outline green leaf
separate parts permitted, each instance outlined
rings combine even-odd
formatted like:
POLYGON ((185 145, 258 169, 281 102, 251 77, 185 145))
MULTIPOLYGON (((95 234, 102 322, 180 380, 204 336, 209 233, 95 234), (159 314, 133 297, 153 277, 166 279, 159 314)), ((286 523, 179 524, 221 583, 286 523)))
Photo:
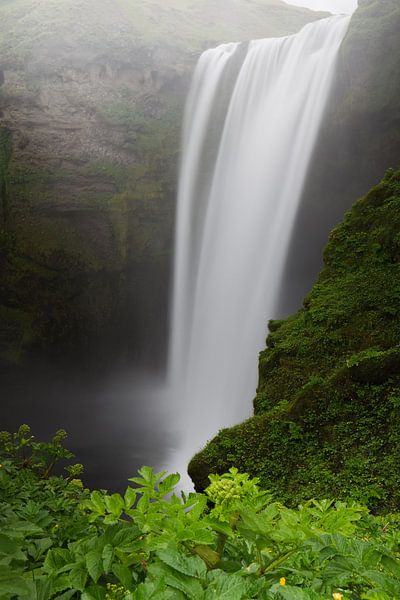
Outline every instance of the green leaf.
POLYGON ((110 544, 106 544, 103 549, 102 553, 102 557, 104 573, 107 574, 109 573, 114 556, 114 549, 112 545, 110 544))
POLYGON ((215 537, 208 527, 200 522, 198 523, 193 523, 193 525, 184 528, 177 533, 176 539, 180 541, 191 541, 196 544, 211 544, 215 541, 215 537))
POLYGON ((213 530, 217 532, 227 536, 228 537, 232 537, 233 535, 233 531, 230 525, 229 524, 219 520, 208 517, 207 516, 206 522, 211 526, 213 530))
POLYGON ((279 600, 317 600, 322 597, 311 590, 303 590, 300 588, 292 586, 281 586, 277 584, 272 586, 270 591, 274 594, 273 598, 279 598, 279 600))
POLYGON ((78 591, 74 589, 72 590, 68 590, 62 594, 54 598, 56 599, 53 600, 70 600, 77 592, 78 591))
POLYGON ((91 551, 86 554, 85 561, 88 573, 96 584, 103 571, 103 565, 102 556, 99 552, 91 551))
POLYGON ((28 584, 21 576, 14 574, 7 569, 8 573, 3 575, 0 571, 0 596, 12 594, 13 595, 23 595, 31 593, 31 588, 28 584))
POLYGON ((19 544, 16 540, 12 539, 6 535, 0 534, 0 554, 8 555, 12 555, 16 553, 19 549, 19 544))
POLYGON ((44 564, 44 570, 48 573, 52 573, 57 572, 65 566, 74 562, 74 559, 70 551, 66 549, 55 548, 48 551, 44 564))
POLYGON ((169 475, 161 482, 160 481, 159 488, 159 493, 163 496, 165 496, 174 490, 175 486, 179 483, 180 479, 180 475, 178 473, 174 473, 169 475))
MULTIPOLYGON (((58 575, 55 580, 54 577, 51 577, 52 586, 51 588, 52 594, 63 592, 70 589, 70 579, 68 574, 64 573, 60 575, 58 575)), ((47 596, 46 599, 44 600, 47 600, 47 596)))
POLYGON ((130 487, 128 487, 125 492, 124 498, 125 506, 126 509, 129 509, 135 504, 137 495, 137 491, 134 489, 130 487))
POLYGON ((54 589, 53 583, 46 578, 46 580, 40 579, 36 579, 34 582, 33 581, 36 593, 35 600, 47 600, 52 597, 54 593, 62 590, 58 589, 54 589))
POLYGON ((110 541, 112 542, 113 546, 118 547, 124 547, 128 545, 130 546, 142 533, 136 525, 130 524, 129 526, 125 527, 120 526, 116 532, 112 537, 110 541))
POLYGON ((164 579, 168 586, 169 586, 184 593, 189 598, 192 600, 202 600, 204 597, 204 593, 203 588, 198 579, 185 575, 173 569, 166 564, 160 563, 154 563, 149 565, 148 572, 150 577, 157 581, 164 579))
POLYGON ((105 504, 104 495, 100 492, 96 490, 92 492, 90 498, 93 510, 94 510, 100 514, 104 514, 105 510, 105 504))
POLYGON ((206 591, 205 600, 240 600, 246 596, 247 586, 245 581, 243 578, 233 575, 228 575, 219 569, 210 573, 209 577, 210 583, 206 591))
POLYGON ((120 516, 125 507, 125 503, 123 499, 120 495, 116 493, 111 496, 105 496, 104 499, 107 510, 115 516, 118 517, 120 516))
POLYGON ((89 588, 84 591, 81 597, 81 600, 105 600, 106 596, 106 591, 104 588, 96 586, 90 586, 89 588))
POLYGON ((28 549, 28 553, 32 558, 35 561, 39 560, 46 551, 53 545, 53 541, 49 538, 43 538, 38 540, 34 540, 32 544, 29 544, 28 549))
POLYGON ((114 564, 112 568, 113 573, 121 584, 125 587, 129 589, 132 585, 133 581, 133 577, 131 571, 127 567, 120 564, 114 564))
POLYGON ((132 596, 133 600, 185 600, 185 596, 180 592, 176 590, 167 589, 166 583, 162 580, 158 580, 160 581, 154 582, 147 581, 139 585, 132 596))
POLYGON ((400 561, 388 555, 384 555, 381 560, 382 563, 385 568, 386 569, 394 576, 399 579, 400 579, 400 561))
POLYGON ((200 578, 205 578, 207 571, 206 565, 200 557, 194 556, 189 557, 174 549, 168 548, 164 550, 160 550, 157 554, 161 561, 180 573, 193 577, 200 578))
POLYGON ((80 591, 84 591, 85 586, 87 581, 88 574, 86 570, 83 566, 79 565, 71 569, 70 576, 70 582, 71 586, 79 590, 80 591))

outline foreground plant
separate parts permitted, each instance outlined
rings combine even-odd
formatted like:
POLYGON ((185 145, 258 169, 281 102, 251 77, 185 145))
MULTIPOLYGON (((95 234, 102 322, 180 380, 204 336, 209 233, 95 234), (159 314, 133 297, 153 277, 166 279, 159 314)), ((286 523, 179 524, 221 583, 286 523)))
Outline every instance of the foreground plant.
POLYGON ((143 467, 124 495, 85 490, 77 477, 80 467, 70 468, 67 478, 50 476, 48 466, 53 464, 54 454, 65 457, 59 435, 49 444, 36 443, 26 428, 14 434, 1 434, 0 505, 0 600, 185 600, 240 600, 244 599, 287 600, 391 600, 400 598, 399 519, 395 516, 373 518, 364 507, 354 503, 312 500, 294 510, 284 507, 258 486, 258 481, 233 469, 221 476, 213 475, 205 494, 194 493, 177 495, 174 491, 179 480, 179 474, 156 473, 149 467, 143 467))

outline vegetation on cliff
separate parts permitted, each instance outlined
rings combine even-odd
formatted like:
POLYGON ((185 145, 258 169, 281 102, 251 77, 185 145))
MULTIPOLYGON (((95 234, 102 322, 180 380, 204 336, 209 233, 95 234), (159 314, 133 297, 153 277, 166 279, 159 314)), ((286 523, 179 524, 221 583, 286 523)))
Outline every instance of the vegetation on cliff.
POLYGON ((283 500, 293 505, 308 498, 334 494, 337 498, 351 497, 365 502, 377 512, 400 507, 400 433, 399 429, 400 391, 400 172, 388 171, 383 181, 357 202, 331 234, 324 255, 325 266, 301 310, 287 320, 271 322, 266 349, 260 355, 258 388, 254 404, 255 416, 241 425, 222 431, 191 461, 189 472, 199 490, 205 488, 209 472, 224 472, 232 466, 259 477, 262 484, 283 500))
POLYGON ((400 596, 400 559, 398 549, 398 515, 372 517, 364 507, 353 502, 310 501, 294 510, 286 508, 259 487, 258 481, 233 469, 221 476, 214 475, 204 494, 173 494, 179 474, 156 473, 144 466, 123 495, 85 489, 80 478, 82 464, 69 466, 65 477, 51 474, 58 460, 71 459, 72 455, 62 446, 66 433, 60 429, 49 443, 37 442, 24 424, 16 433, 0 432, 0 600, 291 600, 391 600, 400 596))

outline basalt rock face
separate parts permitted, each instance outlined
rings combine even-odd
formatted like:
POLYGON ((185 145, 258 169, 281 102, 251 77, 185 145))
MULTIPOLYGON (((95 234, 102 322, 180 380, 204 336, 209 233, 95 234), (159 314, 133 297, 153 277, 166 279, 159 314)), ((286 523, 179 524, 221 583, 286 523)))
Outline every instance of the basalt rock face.
POLYGON ((400 154, 400 7, 398 0, 359 0, 359 7, 353 16, 339 55, 337 69, 330 100, 311 164, 295 229, 282 292, 279 310, 281 316, 289 314, 301 304, 301 300, 310 288, 321 266, 320 258, 329 232, 357 198, 365 194, 387 168, 398 166, 400 154))
POLYGON ((260 354, 258 387, 254 405, 255 416, 242 424, 222 431, 190 463, 189 472, 199 491, 207 485, 209 473, 224 472, 232 466, 261 478, 261 483, 280 499, 293 504, 315 497, 353 498, 365 502, 376 511, 398 510, 400 506, 400 434, 399 430, 400 388, 400 172, 388 171, 384 180, 354 205, 340 225, 332 230, 324 255, 325 265, 300 311, 285 320, 271 322, 266 349, 260 354))
POLYGON ((308 21, 321 16, 271 0, 257 1, 246 7, 234 0, 217 3, 174 0, 166 4, 157 1, 51 0, 47 2, 17 0, 1 3, 0 70, 0 181, 1 227, 0 262, 2 284, 0 299, 0 360, 6 363, 21 361, 25 356, 41 354, 110 360, 129 356, 154 366, 162 360, 167 321, 167 304, 180 130, 184 103, 193 67, 202 48, 226 41, 292 33, 308 21))

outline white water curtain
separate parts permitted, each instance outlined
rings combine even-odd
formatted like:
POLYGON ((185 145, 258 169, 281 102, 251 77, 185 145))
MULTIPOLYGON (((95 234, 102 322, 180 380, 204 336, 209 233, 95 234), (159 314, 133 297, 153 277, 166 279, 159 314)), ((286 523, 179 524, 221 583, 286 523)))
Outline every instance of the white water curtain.
POLYGON ((307 25, 297 36, 252 41, 247 49, 235 44, 221 46, 202 55, 195 74, 186 112, 179 191, 176 236, 175 274, 170 359, 170 377, 176 446, 167 466, 184 471, 189 458, 222 428, 239 422, 251 415, 251 402, 256 390, 258 353, 264 347, 268 319, 274 316, 282 273, 307 170, 328 97, 338 50, 348 26, 349 17, 336 16, 307 25), (215 134, 215 120, 220 110, 224 78, 239 52, 243 53, 224 111, 213 167, 205 171, 204 164, 210 151, 209 141, 215 134))

